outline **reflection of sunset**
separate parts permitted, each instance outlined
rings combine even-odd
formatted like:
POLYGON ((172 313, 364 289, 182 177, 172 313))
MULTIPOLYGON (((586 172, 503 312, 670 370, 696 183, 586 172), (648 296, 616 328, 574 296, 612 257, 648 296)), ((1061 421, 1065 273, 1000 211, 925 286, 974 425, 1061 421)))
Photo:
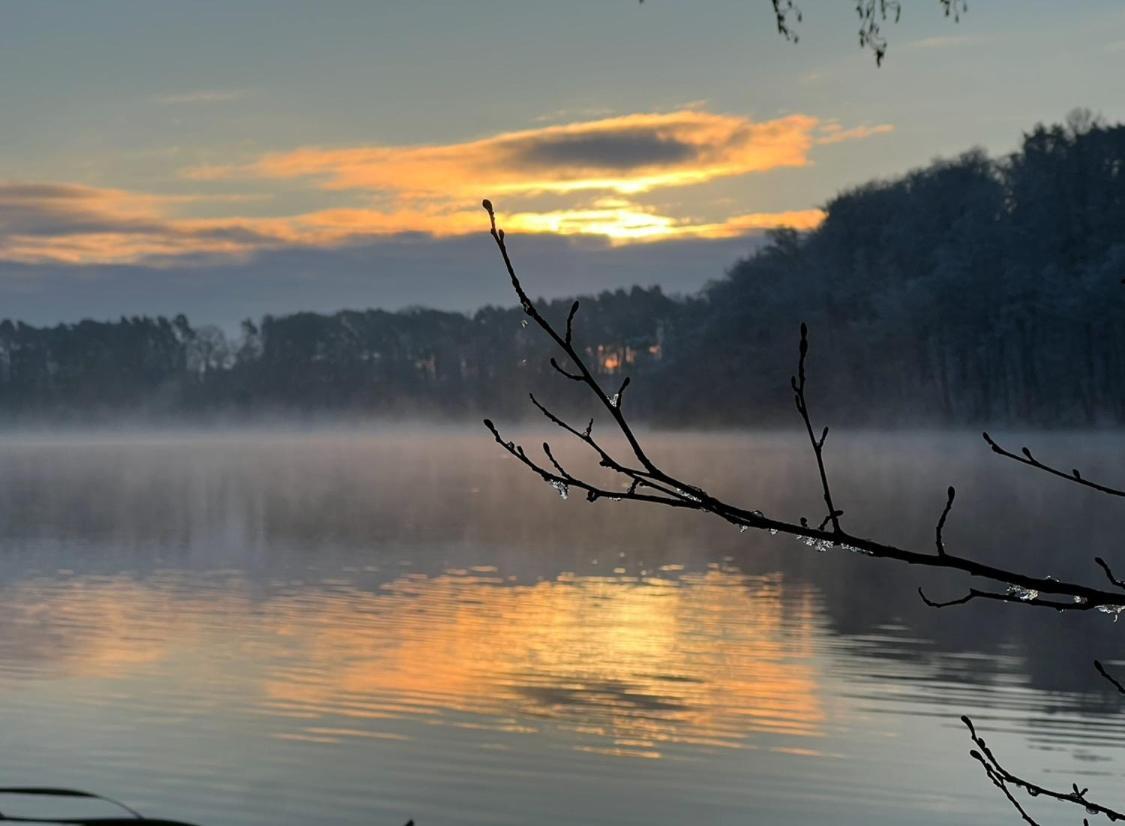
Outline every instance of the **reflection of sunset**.
POLYGON ((41 667, 45 662, 48 671, 75 677, 113 677, 161 661, 167 657, 167 640, 146 627, 152 620, 152 603, 156 595, 150 590, 131 582, 93 583, 72 580, 50 585, 50 592, 41 592, 37 581, 28 582, 16 592, 5 595, 3 612, 0 616, 0 674, 20 673, 29 662, 41 667), (97 618, 96 626, 90 622, 92 616, 97 618))
MULTIPOLYGON (((241 690, 260 697, 261 711, 279 719, 278 736, 324 742, 350 737, 401 738, 403 734, 379 730, 379 721, 403 720, 507 733, 533 733, 549 726, 580 750, 639 757, 661 757, 671 743, 701 748, 745 746, 747 735, 816 736, 825 718, 812 651, 812 609, 809 595, 783 597, 780 578, 749 579, 714 569, 673 579, 562 576, 556 581, 516 586, 489 572, 452 572, 442 576, 406 575, 371 593, 343 586, 274 597, 259 605, 229 593, 206 599, 181 592, 171 601, 161 589, 116 581, 60 586, 35 610, 63 623, 68 616, 98 617, 98 622, 59 654, 62 671, 77 676, 128 680, 153 664, 178 672, 194 659, 193 649, 232 646, 232 671, 221 678, 246 683, 241 690), (228 627, 249 628, 237 641, 223 638, 228 627)), ((26 593, 8 597, 23 620, 8 628, 4 660, 19 659, 11 645, 28 615, 26 593)), ((192 669, 185 682, 216 679, 192 669)))

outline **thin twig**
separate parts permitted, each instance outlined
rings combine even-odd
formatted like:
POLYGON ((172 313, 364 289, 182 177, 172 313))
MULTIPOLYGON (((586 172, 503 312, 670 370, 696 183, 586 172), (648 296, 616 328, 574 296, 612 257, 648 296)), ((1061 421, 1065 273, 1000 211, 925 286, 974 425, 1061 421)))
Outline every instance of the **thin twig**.
POLYGON ((1004 593, 983 591, 975 588, 970 588, 967 594, 959 598, 943 601, 930 600, 925 594, 922 588, 918 588, 918 592, 923 602, 929 607, 938 608, 950 607, 967 603, 975 599, 992 600, 1007 602, 1024 602, 1035 607, 1050 608, 1057 610, 1066 610, 1074 607, 1072 603, 1041 599, 1036 591, 1033 596, 1022 589, 1014 589, 1004 593))
POLYGON ((573 322, 581 303, 575 299, 570 309, 566 322, 566 327, 565 340, 567 344, 571 344, 573 336, 573 322))
POLYGON ((1111 583, 1121 588, 1125 589, 1125 581, 1115 577, 1111 569, 1102 557, 1095 557, 1095 563, 1102 568, 1108 579, 1111 583))
POLYGON ((795 395, 795 404, 804 423, 816 460, 822 488, 822 493, 827 509, 826 521, 821 525, 831 522, 834 535, 842 535, 839 517, 843 513, 834 506, 823 457, 823 449, 829 430, 825 426, 819 439, 815 435, 808 408, 806 396, 806 374, 805 367, 809 347, 807 326, 803 321, 800 330, 798 369, 797 376, 791 378, 791 385, 795 395))
POLYGON ((949 486, 947 490, 947 500, 936 527, 936 545, 939 556, 944 556, 946 553, 943 540, 943 532, 946 521, 952 507, 956 493, 954 486, 949 486))
POLYGON ((1119 497, 1125 497, 1125 490, 1120 489, 1086 479, 1076 467, 1068 473, 1044 463, 1037 459, 1026 445, 1021 448, 1021 455, 1013 453, 1000 445, 985 431, 982 436, 995 453, 1018 462, 1074 483, 1108 495, 1119 497))
POLYGON ((1108 673, 1108 672, 1100 661, 1095 659, 1094 662, 1094 666, 1100 675, 1114 686, 1119 693, 1125 695, 1125 686, 1119 680, 1108 673))

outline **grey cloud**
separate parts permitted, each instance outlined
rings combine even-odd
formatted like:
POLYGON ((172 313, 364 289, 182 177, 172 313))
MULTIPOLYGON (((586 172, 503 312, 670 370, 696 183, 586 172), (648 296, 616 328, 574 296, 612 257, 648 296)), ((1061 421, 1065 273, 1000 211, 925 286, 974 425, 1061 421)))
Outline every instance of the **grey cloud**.
POLYGON ((49 184, 0 184, 0 241, 4 236, 19 235, 49 238, 91 233, 118 233, 140 236, 227 241, 249 244, 271 243, 273 239, 246 227, 235 226, 185 227, 171 221, 119 213, 107 199, 105 191, 78 186, 49 184))
POLYGON ((60 200, 67 201, 79 200, 88 198, 91 191, 81 186, 61 184, 27 183, 11 183, 9 184, 0 184, 0 203, 33 201, 40 200, 60 200))
POLYGON ((582 169, 627 170, 653 165, 680 164, 695 159, 699 148, 687 142, 646 129, 636 127, 613 132, 599 132, 580 134, 543 135, 532 138, 515 151, 515 161, 522 166, 552 168, 561 166, 582 169))
POLYGON ((164 231, 161 222, 118 215, 107 209, 99 191, 79 186, 50 184, 0 184, 0 237, 6 234, 31 234, 45 236, 58 236, 81 232, 105 232, 124 231, 140 233, 164 231))

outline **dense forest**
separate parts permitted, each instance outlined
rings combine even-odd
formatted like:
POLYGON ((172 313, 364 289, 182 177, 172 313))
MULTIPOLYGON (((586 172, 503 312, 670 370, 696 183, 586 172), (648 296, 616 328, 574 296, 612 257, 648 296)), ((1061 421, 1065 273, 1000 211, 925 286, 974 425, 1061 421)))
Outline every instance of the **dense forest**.
MULTIPOLYGON (((639 380, 629 398, 635 416, 664 424, 703 425, 792 422, 788 379, 794 365, 798 324, 807 320, 812 332, 814 393, 825 416, 854 423, 1085 425, 1125 421, 1125 189, 1125 129, 1076 112, 1062 125, 1035 127, 1012 155, 997 159, 975 150, 892 179, 867 184, 833 198, 821 228, 803 235, 784 229, 696 296, 676 298, 638 287, 583 299, 574 334, 606 375, 628 374, 639 380)), ((244 322, 237 337, 179 318, 134 318, 37 328, 13 321, 0 322, 0 415, 11 421, 54 419, 88 421, 128 414, 143 417, 254 416, 265 412, 373 416, 423 415, 455 420, 484 413, 513 417, 527 412, 526 392, 549 384, 555 399, 569 391, 547 364, 548 341, 523 325, 520 309, 487 307, 471 315, 430 310, 303 313, 244 322)), ((547 314, 562 318, 571 302, 554 301, 547 314)))

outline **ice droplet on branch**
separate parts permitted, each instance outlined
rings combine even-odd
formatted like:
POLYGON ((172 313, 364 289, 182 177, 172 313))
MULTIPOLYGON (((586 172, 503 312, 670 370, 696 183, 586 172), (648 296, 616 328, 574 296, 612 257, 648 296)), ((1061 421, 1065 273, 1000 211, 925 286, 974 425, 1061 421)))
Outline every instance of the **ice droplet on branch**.
POLYGON ((800 542, 823 554, 832 548, 832 542, 814 537, 802 537, 796 538, 800 542))
POLYGON ((1013 596, 1022 601, 1033 601, 1039 597, 1039 592, 1036 590, 1013 584, 1008 586, 1007 590, 1007 594, 1013 596))
POLYGON ((1098 605, 1096 609, 1100 612, 1112 615, 1114 622, 1117 622, 1122 612, 1125 612, 1125 605, 1098 605))

